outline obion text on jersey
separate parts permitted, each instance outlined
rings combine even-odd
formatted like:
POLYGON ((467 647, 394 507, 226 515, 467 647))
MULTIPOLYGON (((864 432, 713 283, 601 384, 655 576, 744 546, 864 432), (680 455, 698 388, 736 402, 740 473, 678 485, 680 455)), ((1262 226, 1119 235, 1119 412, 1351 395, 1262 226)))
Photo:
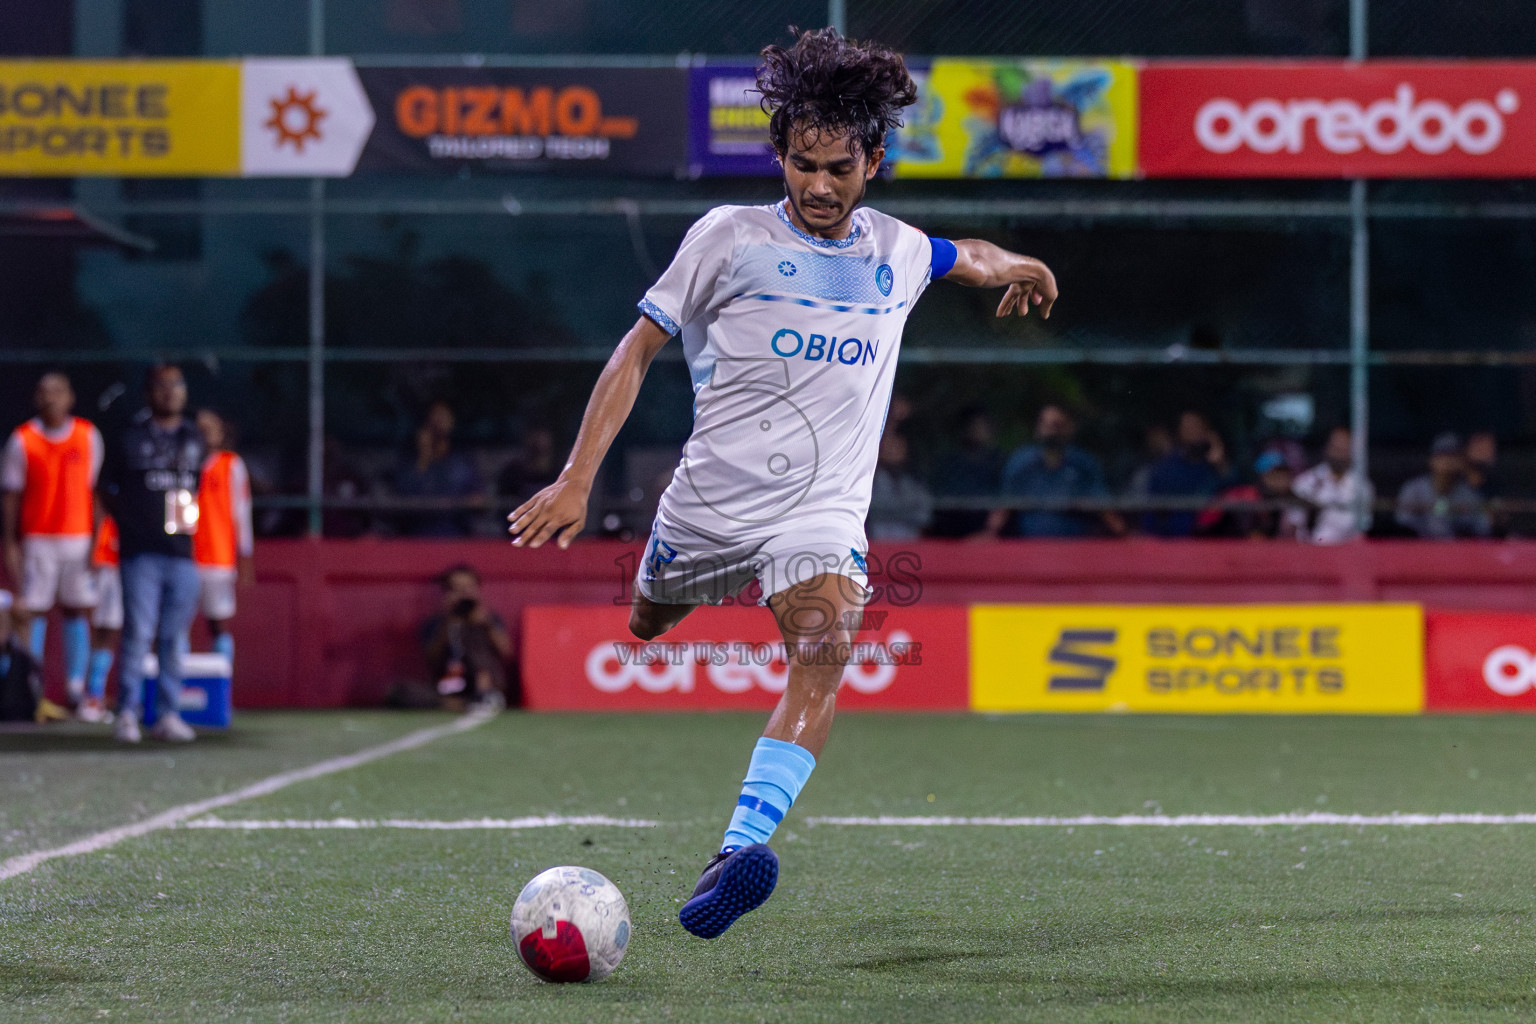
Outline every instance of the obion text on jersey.
POLYGON ((864 365, 874 361, 878 353, 879 339, 865 340, 852 337, 840 339, 815 333, 804 336, 792 329, 782 328, 775 333, 770 342, 771 350, 777 355, 787 358, 799 356, 808 361, 837 362, 846 365, 864 365))

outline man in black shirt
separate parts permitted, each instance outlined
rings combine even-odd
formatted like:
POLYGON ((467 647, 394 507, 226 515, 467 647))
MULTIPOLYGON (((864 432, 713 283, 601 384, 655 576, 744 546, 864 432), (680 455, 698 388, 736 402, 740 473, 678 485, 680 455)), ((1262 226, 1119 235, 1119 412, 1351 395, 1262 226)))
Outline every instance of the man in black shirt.
POLYGON ((194 423, 183 415, 187 401, 186 381, 179 367, 163 364, 152 367, 146 378, 148 406, 109 448, 102 476, 103 499, 119 525, 125 613, 120 662, 120 706, 116 722, 116 737, 123 742, 139 742, 144 695, 144 661, 153 641, 159 662, 156 722, 151 734, 160 739, 184 743, 196 737, 177 712, 181 688, 183 640, 196 613, 201 583, 192 557, 192 536, 197 524, 196 496, 206 451, 194 423))

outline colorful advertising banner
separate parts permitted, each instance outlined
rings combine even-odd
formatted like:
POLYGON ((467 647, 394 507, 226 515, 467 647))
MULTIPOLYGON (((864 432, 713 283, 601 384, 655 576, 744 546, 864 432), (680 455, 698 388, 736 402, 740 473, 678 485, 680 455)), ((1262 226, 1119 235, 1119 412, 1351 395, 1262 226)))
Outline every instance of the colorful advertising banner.
POLYGON ((687 174, 687 73, 680 69, 574 68, 367 68, 359 73, 378 120, 357 170, 454 175, 465 170, 496 172, 552 171, 674 176, 687 174))
POLYGON ((87 175, 159 176, 227 176, 240 174, 240 133, 237 113, 240 97, 240 64, 233 62, 187 61, 0 61, 0 175, 69 177, 87 175))
MULTIPOLYGON (((537 606, 523 609, 521 672, 525 705, 535 710, 654 711, 699 710, 769 710, 776 704, 788 681, 783 645, 772 616, 759 607, 706 607, 695 612, 665 636, 648 644, 636 641, 627 628, 629 608, 606 606, 537 606)), ((838 701, 839 709, 926 710, 963 710, 968 706, 967 611, 963 606, 865 610, 859 638, 852 646, 838 701)))
POLYGON ((1527 177, 1536 175, 1536 63, 1494 62, 1249 62, 1149 63, 1141 70, 1140 167, 1145 176, 1178 178, 1219 177, 1527 177))
POLYGON ((342 177, 352 174, 374 127, 375 116, 351 62, 344 59, 258 59, 241 63, 241 173, 253 177, 289 176, 342 177))
POLYGON ((904 127, 898 131, 893 163, 896 177, 957 178, 1129 178, 1135 175, 1137 108, 1136 67, 1129 62, 1101 60, 964 60, 936 58, 920 88, 919 102, 906 112, 904 127))
POLYGON ((344 176, 351 173, 373 124, 373 115, 350 62, 343 59, 246 60, 242 61, 0 61, 0 176, 344 176))
POLYGON ((761 96, 755 90, 755 66, 749 63, 704 64, 691 68, 689 82, 690 176, 776 176, 779 172, 768 136, 768 116, 761 106, 761 96))
POLYGON ((1426 711, 1536 712, 1536 615, 1498 612, 1451 612, 1427 611, 1426 616, 1426 711))
POLYGON ((972 671, 971 707, 979 711, 1242 713, 1413 713, 1422 709, 1424 688, 1423 613, 1417 604, 1351 605, 1153 606, 1084 605, 1080 606, 979 605, 971 609, 972 671))

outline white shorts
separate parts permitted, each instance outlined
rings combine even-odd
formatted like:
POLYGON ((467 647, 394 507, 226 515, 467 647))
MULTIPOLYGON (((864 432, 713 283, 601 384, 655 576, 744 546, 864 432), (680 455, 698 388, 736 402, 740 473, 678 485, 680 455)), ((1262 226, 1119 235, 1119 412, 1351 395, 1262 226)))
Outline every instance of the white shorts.
POLYGON ((763 591, 758 603, 765 606, 771 596, 814 577, 828 572, 850 578, 862 591, 848 597, 861 599, 869 592, 865 561, 867 542, 862 529, 852 527, 845 517, 812 517, 774 522, 775 532, 730 540, 711 538, 672 523, 658 514, 635 581, 639 594, 658 604, 720 604, 737 594, 756 577, 763 591))
POLYGON ((22 605, 32 613, 45 613, 57 605, 67 608, 84 609, 94 607, 97 597, 90 562, 91 536, 27 536, 22 539, 23 570, 22 605))
POLYGON ((95 578, 98 600, 91 617, 91 625, 95 628, 111 630, 122 630, 124 620, 124 609, 121 573, 117 566, 98 566, 95 570, 95 578))
POLYGON ((201 581, 201 610, 205 618, 212 621, 225 621, 234 617, 236 610, 237 569, 232 568, 200 566, 198 570, 201 581))

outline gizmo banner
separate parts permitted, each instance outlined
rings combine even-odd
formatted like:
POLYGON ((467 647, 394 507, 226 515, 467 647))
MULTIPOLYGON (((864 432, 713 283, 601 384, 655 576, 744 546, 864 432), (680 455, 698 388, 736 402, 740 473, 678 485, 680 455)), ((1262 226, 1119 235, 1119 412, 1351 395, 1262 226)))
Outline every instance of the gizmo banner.
POLYGON ((687 73, 683 68, 420 68, 360 68, 359 75, 379 121, 359 161, 358 171, 451 174, 466 172, 579 172, 671 176, 687 174, 687 73))

